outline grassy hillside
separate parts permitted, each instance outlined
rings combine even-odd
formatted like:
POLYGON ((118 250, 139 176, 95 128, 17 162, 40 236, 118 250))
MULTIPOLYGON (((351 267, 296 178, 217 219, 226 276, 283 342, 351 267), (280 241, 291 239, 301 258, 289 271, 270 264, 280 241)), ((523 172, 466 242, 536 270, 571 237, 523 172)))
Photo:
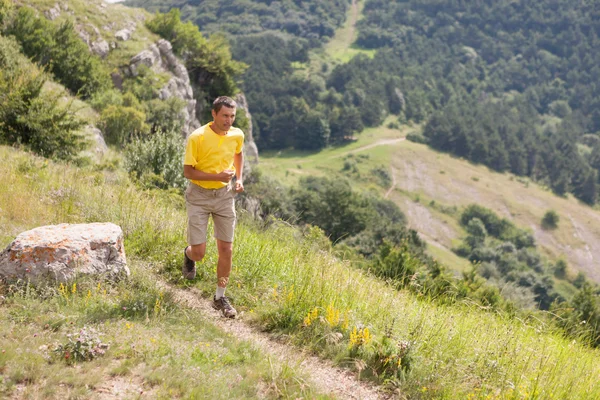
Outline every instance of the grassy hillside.
MULTIPOLYGON (((178 393, 184 397, 204 390, 204 383, 181 375, 187 364, 222 377, 234 364, 243 378, 234 396, 240 398, 258 395, 246 386, 251 374, 248 364, 255 365, 258 355, 242 343, 226 349, 214 330, 185 310, 163 298, 151 281, 164 278, 184 287, 179 270, 184 239, 185 212, 180 196, 169 197, 160 192, 142 192, 118 174, 54 164, 3 146, 0 155, 6 161, 0 168, 0 178, 5 182, 0 193, 1 244, 6 244, 19 232, 39 225, 63 222, 111 221, 120 225, 125 233, 126 252, 135 272, 131 282, 109 287, 107 294, 94 283, 77 282, 77 286, 35 294, 26 288, 11 291, 4 287, 5 300, 0 307, 10 323, 6 324, 3 349, 14 348, 8 344, 18 339, 22 352, 6 351, 2 356, 5 394, 28 391, 34 399, 43 388, 50 394, 66 383, 80 395, 98 387, 98 374, 126 377, 154 393, 178 393), (45 360, 46 347, 66 340, 66 334, 85 325, 104 332, 103 341, 112 345, 99 360, 65 368, 60 360, 45 360), (181 353, 191 339, 188 330, 197 331, 196 351, 181 353), (216 363, 208 356, 213 346, 221 356, 216 363), (183 327, 171 328, 185 320, 183 327)), ((230 292, 246 321, 286 336, 291 343, 311 350, 359 372, 363 377, 379 375, 378 382, 391 378, 398 393, 411 398, 549 398, 592 398, 600 395, 595 376, 600 370, 598 352, 563 339, 538 320, 521 320, 498 316, 466 305, 442 307, 391 288, 380 281, 351 268, 331 256, 323 236, 315 229, 302 233, 284 225, 258 226, 242 217, 236 241, 233 280, 230 292)), ((197 280, 191 284, 207 296, 212 294, 216 250, 209 245, 209 253, 197 280)), ((264 381, 266 372, 259 366, 255 380, 264 381)))
POLYGON ((344 25, 335 31, 335 35, 325 44, 323 53, 329 58, 335 62, 346 62, 358 54, 364 54, 372 57, 376 51, 373 50, 360 48, 354 44, 358 35, 356 25, 362 15, 362 11, 366 0, 352 0, 352 4, 347 13, 344 25))
POLYGON ((519 226, 531 230, 537 242, 551 259, 565 257, 572 268, 572 275, 581 270, 592 280, 600 282, 599 272, 594 266, 600 258, 600 213, 570 196, 565 198, 554 195, 551 191, 532 182, 528 179, 494 172, 487 168, 446 154, 437 152, 424 145, 398 139, 419 128, 404 127, 400 130, 387 128, 385 122, 380 128, 368 128, 352 145, 327 149, 319 153, 283 152, 262 154, 261 167, 288 183, 293 185, 300 176, 311 175, 339 174, 348 177, 356 187, 378 191, 398 204, 407 216, 411 227, 420 232, 430 245, 430 252, 453 269, 464 270, 469 262, 454 255, 451 250, 465 233, 456 220, 461 209, 470 203, 478 203, 493 210, 499 215, 509 219, 519 226), (542 218, 548 210, 555 210, 561 219, 556 230, 544 230, 541 225, 542 218), (382 168, 389 172, 390 179, 386 183, 377 178, 376 168, 382 168))
MULTIPOLYGON (((408 214, 413 214, 413 210, 423 206, 406 201, 405 193, 421 196, 425 205, 430 209, 436 210, 440 206, 453 207, 461 207, 474 202, 481 204, 525 228, 531 229, 537 241, 553 259, 563 255, 575 269, 582 271, 593 280, 600 282, 600 272, 595 267, 600 257, 600 213, 571 197, 563 198, 556 196, 549 190, 531 182, 526 178, 521 178, 508 174, 500 174, 448 155, 435 152, 423 145, 407 142, 399 146, 394 153, 391 167, 396 178, 396 189, 391 197, 403 205, 408 214), (555 210, 560 217, 559 227, 554 230, 544 230, 541 225, 542 218, 547 210, 555 210), (430 206, 432 199, 437 207, 430 206)), ((432 212, 431 218, 421 219, 413 219, 415 228, 447 246, 451 245, 451 240, 459 232, 455 230, 444 233, 432 231, 430 222, 442 220, 432 212)))

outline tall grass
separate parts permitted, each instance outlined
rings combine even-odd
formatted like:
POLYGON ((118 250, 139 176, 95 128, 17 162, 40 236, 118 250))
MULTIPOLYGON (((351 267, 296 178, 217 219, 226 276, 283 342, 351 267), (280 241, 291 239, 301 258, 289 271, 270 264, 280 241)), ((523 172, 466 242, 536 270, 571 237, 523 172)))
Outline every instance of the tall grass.
MULTIPOLYGON (((485 312, 472 305, 441 306, 424 298, 397 291, 387 284, 336 259, 318 228, 298 230, 276 221, 259 224, 241 215, 234 248, 234 270, 228 291, 245 318, 269 330, 284 335, 293 343, 309 349, 357 371, 363 376, 377 380, 404 397, 462 399, 466 398, 537 399, 555 398, 578 399, 600 398, 600 387, 597 383, 600 366, 599 352, 567 340, 535 318, 524 320, 485 312)), ((41 169, 42 161, 6 148, 0 148, 0 156, 6 161, 0 169, 0 179, 12 185, 0 188, 1 225, 9 227, 9 232, 2 232, 2 240, 6 243, 19 231, 44 223, 110 221, 122 226, 126 235, 126 250, 129 256, 140 257, 150 262, 155 271, 174 282, 182 282, 179 271, 184 243, 185 212, 182 199, 159 192, 141 192, 123 176, 50 164, 41 169), (69 194, 59 198, 51 194, 62 188, 69 194), (33 207, 24 211, 4 211, 17 206, 33 207), (35 166, 24 173, 19 171, 23 164, 35 166)), ((211 243, 205 261, 199 265, 199 278, 193 283, 209 296, 214 289, 215 249, 211 243)))
POLYGON ((82 281, 38 290, 22 284, 0 287, 5 298, 0 310, 0 317, 4 322, 0 327, 0 393, 1 397, 46 399, 91 398, 119 386, 114 398, 248 398, 315 397, 319 396, 293 366, 286 363, 272 363, 268 355, 263 354, 250 342, 238 340, 212 325, 211 321, 175 304, 168 294, 159 291, 143 263, 133 262, 133 275, 129 281, 119 283, 82 281), (101 352, 84 351, 92 347, 101 348, 101 352))

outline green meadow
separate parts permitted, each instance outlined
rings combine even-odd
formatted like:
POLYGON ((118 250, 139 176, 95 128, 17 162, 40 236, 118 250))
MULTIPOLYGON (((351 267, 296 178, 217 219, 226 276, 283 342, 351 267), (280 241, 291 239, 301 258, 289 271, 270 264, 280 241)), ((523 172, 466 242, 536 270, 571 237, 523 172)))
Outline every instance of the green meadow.
MULTIPOLYGON (((292 366, 274 366, 252 344, 227 337, 207 319, 176 303, 158 282, 168 282, 185 290, 194 288, 208 298, 213 293, 216 250, 211 245, 197 277, 191 284, 182 280, 180 272, 184 244, 185 210, 180 194, 140 190, 119 172, 57 164, 8 147, 2 147, 0 206, 1 245, 7 245, 19 232, 46 224, 110 221, 123 227, 127 256, 133 273, 131 279, 119 283, 79 281, 38 291, 24 283, 4 287, 0 312, 5 320, 0 341, 3 395, 30 398, 96 397, 106 379, 129 381, 128 390, 143 391, 156 398, 221 398, 227 385, 233 398, 313 398, 320 396, 292 366), (89 342, 108 345, 103 354, 86 361, 65 359, 69 335, 84 330, 91 332, 89 342)), ((564 338, 538 318, 501 316, 469 304, 442 307, 430 299, 415 297, 344 263, 333 255, 328 241, 318 228, 295 229, 280 221, 254 221, 241 211, 235 246, 233 278, 228 291, 241 313, 242 320, 257 329, 267 331, 289 344, 327 359, 354 372, 359 379, 370 379, 401 398, 583 399, 600 397, 596 377, 600 370, 599 352, 564 338)))

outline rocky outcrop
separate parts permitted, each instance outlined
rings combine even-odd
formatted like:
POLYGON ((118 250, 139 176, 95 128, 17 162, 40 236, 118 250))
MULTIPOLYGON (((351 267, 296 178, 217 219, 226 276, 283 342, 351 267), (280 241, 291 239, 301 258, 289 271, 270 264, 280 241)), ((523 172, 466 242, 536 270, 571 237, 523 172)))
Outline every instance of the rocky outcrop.
POLYGON ((159 98, 163 100, 173 97, 177 97, 183 99, 187 104, 183 111, 184 125, 184 134, 188 134, 201 125, 196 117, 196 101, 193 95, 193 91, 186 67, 177 58, 173 53, 171 43, 166 40, 162 39, 155 44, 151 45, 148 49, 143 51, 136 55, 130 60, 129 65, 122 69, 124 75, 129 76, 137 76, 140 65, 145 65, 156 72, 168 72, 174 76, 159 90, 159 98))
POLYGON ((100 39, 90 44, 89 46, 92 52, 98 55, 103 58, 104 58, 109 54, 110 50, 110 48, 108 42, 102 39, 100 39))
POLYGON ((104 137, 101 131, 97 127, 90 125, 86 128, 89 133, 89 136, 93 138, 94 142, 92 143, 94 144, 92 148, 95 154, 99 156, 103 156, 108 150, 104 137))
POLYGON ((118 40, 122 41, 126 41, 130 39, 132 35, 132 31, 128 29, 122 29, 115 33, 115 38, 118 40))
POLYGON ((91 52, 104 58, 109 54, 110 50, 110 46, 108 42, 102 37, 98 28, 92 24, 79 24, 75 26, 75 30, 77 34, 88 46, 91 52))
POLYGON ((240 93, 235 96, 235 100, 239 108, 243 109, 249 122, 249 126, 244 133, 245 133, 244 149, 245 161, 246 162, 245 169, 249 172, 252 164, 258 164, 259 158, 258 153, 258 149, 255 142, 254 142, 252 130, 252 117, 250 112, 246 97, 243 93, 240 93))
POLYGON ((89 224, 64 224, 40 227, 21 233, 0 255, 0 276, 6 280, 13 281, 18 279, 27 280, 34 284, 44 283, 50 281, 67 282, 80 275, 102 275, 111 277, 128 276, 130 272, 127 266, 123 242, 123 233, 120 227, 111 223, 93 223, 89 224))
POLYGON ((57 19, 61 15, 62 11, 68 11, 69 9, 67 4, 65 3, 61 3, 63 4, 56 3, 53 7, 44 12, 44 14, 48 19, 53 20, 57 19))

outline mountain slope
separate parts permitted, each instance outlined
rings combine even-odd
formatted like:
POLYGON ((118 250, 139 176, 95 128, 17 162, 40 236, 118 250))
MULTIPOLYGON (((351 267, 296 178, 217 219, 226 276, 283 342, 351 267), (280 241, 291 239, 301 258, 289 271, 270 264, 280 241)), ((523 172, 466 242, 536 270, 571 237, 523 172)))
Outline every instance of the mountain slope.
MULTIPOLYGON (((150 397, 221 396, 223 387, 231 385, 226 395, 236 398, 303 396, 313 398, 319 395, 285 365, 280 369, 269 363, 252 344, 239 342, 213 326, 211 319, 185 307, 155 284, 155 274, 178 285, 188 298, 199 291, 206 297, 212 296, 216 249, 211 245, 196 282, 180 282, 185 216, 180 200, 162 192, 140 191, 122 174, 52 163, 6 147, 0 147, 0 155, 5 161, 0 168, 0 175, 8 184, 0 187, 0 208, 9 212, 0 213, 2 243, 8 243, 15 233, 32 226, 62 222, 111 221, 123 227, 128 259, 135 271, 131 281, 116 285, 79 280, 71 287, 36 293, 28 287, 4 287, 0 311, 7 322, 2 328, 0 365, 6 378, 0 388, 4 395, 28 395, 54 399, 69 394, 90 397, 96 389, 107 390, 100 378, 112 375, 110 383, 131 382, 130 388, 144 390, 150 397), (96 329, 110 346, 106 354, 88 362, 77 362, 73 368, 51 355, 55 342, 66 343, 68 334, 85 326, 96 329)), ((442 305, 395 288, 334 258, 317 229, 303 233, 280 222, 265 226, 242 218, 237 233, 233 279, 230 291, 242 313, 242 319, 289 339, 291 343, 335 361, 365 377, 393 379, 392 396, 462 399, 471 396, 525 397, 592 398, 600 396, 596 378, 600 366, 598 352, 566 339, 537 318, 523 319, 498 315, 467 304, 442 305)))
POLYGON ((266 152, 261 159, 262 168, 270 171, 280 179, 293 185, 300 176, 338 174, 347 176, 355 186, 378 191, 398 204, 405 213, 411 226, 423 235, 430 244, 430 251, 454 269, 463 270, 468 266, 468 262, 455 256, 451 250, 465 234, 464 229, 457 222, 459 211, 469 204, 478 203, 493 210, 499 215, 532 232, 537 242, 552 260, 562 257, 568 260, 574 274, 580 270, 593 280, 600 283, 600 272, 597 267, 600 256, 600 213, 572 197, 562 198, 528 179, 495 172, 484 166, 432 150, 426 146, 409 141, 396 141, 412 131, 408 128, 400 132, 383 126, 376 129, 368 129, 361 135, 361 139, 352 145, 323 151, 317 154, 286 152, 275 154, 266 152), (388 170, 394 180, 386 186, 373 185, 372 170, 379 165, 388 170), (557 230, 543 230, 540 222, 548 210, 555 210, 561 219, 557 230), (350 154, 363 154, 365 161, 357 164, 360 176, 344 173, 344 165, 350 154))
POLYGON ((565 257, 573 268, 582 272, 595 281, 600 283, 600 271, 597 267, 600 262, 600 213, 570 196, 566 199, 555 195, 548 189, 543 188, 527 179, 520 178, 510 174, 501 174, 446 154, 435 152, 420 144, 408 142, 398 145, 392 155, 391 166, 397 182, 396 188, 403 193, 392 193, 391 198, 398 202, 408 215, 414 228, 443 244, 447 248, 451 248, 453 239, 462 233, 447 226, 435 213, 439 207, 463 207, 472 203, 482 204, 519 225, 532 231, 536 240, 552 258, 565 257), (544 230, 541 225, 542 218, 548 210, 555 210, 561 218, 557 230, 544 230), (421 217, 418 211, 424 207, 430 210, 430 220, 421 217), (449 230, 445 231, 435 230, 440 223, 449 230), (421 196, 422 202, 414 203, 415 196, 421 196), (434 207, 428 204, 432 200, 438 204, 434 207))

